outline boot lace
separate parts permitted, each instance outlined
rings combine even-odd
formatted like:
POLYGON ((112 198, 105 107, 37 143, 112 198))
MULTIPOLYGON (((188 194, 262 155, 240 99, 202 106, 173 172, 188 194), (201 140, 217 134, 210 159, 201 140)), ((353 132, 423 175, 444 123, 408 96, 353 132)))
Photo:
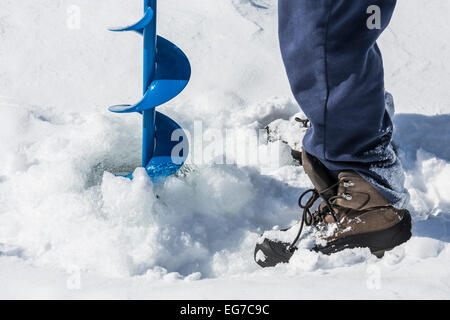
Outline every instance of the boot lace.
POLYGON ((293 252, 296 248, 296 245, 302 233, 304 226, 315 226, 319 223, 324 221, 325 217, 329 214, 332 216, 339 230, 339 222, 333 208, 336 207, 335 202, 338 199, 342 198, 347 200, 351 200, 351 195, 345 193, 327 198, 323 196, 325 193, 341 184, 345 187, 354 182, 350 181, 342 180, 319 192, 317 189, 311 189, 307 190, 300 195, 298 202, 299 207, 303 210, 300 228, 293 242, 289 245, 288 250, 293 252), (319 198, 323 198, 325 204, 325 208, 320 208, 312 213, 311 209, 315 203, 319 198), (305 204, 304 199, 307 195, 311 195, 308 199, 305 204))

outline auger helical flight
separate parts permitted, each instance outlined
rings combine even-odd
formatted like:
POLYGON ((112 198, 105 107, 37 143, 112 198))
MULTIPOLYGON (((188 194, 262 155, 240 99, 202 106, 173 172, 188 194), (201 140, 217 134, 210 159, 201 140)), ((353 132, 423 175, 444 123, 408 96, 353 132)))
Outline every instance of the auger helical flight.
MULTIPOLYGON (((128 113, 137 112, 142 114, 143 120, 142 165, 146 170, 148 174, 154 181, 175 173, 181 168, 188 154, 188 140, 180 126, 171 119, 155 110, 155 108, 167 102, 177 96, 185 88, 189 81, 191 73, 191 68, 187 57, 179 48, 169 41, 157 35, 157 0, 144 0, 144 15, 142 19, 134 24, 123 28, 109 29, 116 32, 128 31, 135 31, 143 36, 144 50, 143 61, 143 73, 144 95, 141 101, 133 105, 116 105, 109 108, 112 113, 128 113)), ((132 178, 131 174, 127 176, 132 178)))

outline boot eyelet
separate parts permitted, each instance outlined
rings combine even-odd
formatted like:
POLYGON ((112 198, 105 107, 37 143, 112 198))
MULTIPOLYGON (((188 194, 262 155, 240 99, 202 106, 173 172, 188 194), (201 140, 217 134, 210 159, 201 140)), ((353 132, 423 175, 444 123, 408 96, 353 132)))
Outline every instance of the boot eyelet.
POLYGON ((342 196, 345 200, 350 201, 352 200, 352 195, 351 195, 347 193, 343 193, 342 196))
POLYGON ((354 186, 354 182, 352 181, 347 181, 343 182, 343 187, 347 188, 350 187, 354 186))

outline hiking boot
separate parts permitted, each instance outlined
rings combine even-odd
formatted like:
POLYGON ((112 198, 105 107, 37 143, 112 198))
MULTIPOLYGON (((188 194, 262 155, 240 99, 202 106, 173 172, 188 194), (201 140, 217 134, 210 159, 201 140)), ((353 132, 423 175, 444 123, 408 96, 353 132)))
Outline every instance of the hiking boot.
POLYGON ((411 236, 411 218, 408 211, 394 208, 378 190, 358 174, 352 171, 345 171, 340 173, 337 179, 333 177, 325 166, 316 158, 303 150, 302 155, 302 162, 306 173, 316 188, 305 191, 299 198, 299 206, 304 210, 300 229, 295 238, 291 243, 265 238, 260 240, 255 249, 255 262, 264 267, 273 266, 282 262, 288 262, 296 249, 296 245, 301 235, 304 225, 315 226, 320 230, 329 227, 333 227, 331 233, 319 237, 320 245, 316 245, 313 250, 327 254, 334 253, 348 248, 367 247, 379 258, 387 251, 409 240, 411 236), (322 201, 317 210, 312 213, 311 208, 320 197, 322 201), (311 195, 308 200, 304 201, 306 195, 311 195))
POLYGON ((338 179, 338 190, 336 195, 327 200, 333 210, 334 218, 337 222, 337 228, 332 234, 321 238, 327 243, 322 246, 316 246, 314 250, 329 254, 340 251, 347 248, 366 247, 370 249, 372 253, 379 257, 383 255, 386 250, 390 250, 410 239, 411 235, 411 218, 408 211, 394 208, 379 191, 363 178, 355 172, 340 172, 338 179))

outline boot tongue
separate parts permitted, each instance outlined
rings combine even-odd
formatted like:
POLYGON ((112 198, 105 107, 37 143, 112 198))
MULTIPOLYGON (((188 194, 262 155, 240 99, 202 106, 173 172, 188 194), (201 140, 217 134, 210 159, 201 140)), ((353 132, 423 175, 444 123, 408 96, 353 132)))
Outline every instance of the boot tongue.
POLYGON ((386 198, 370 183, 355 172, 341 172, 338 177, 339 179, 338 196, 341 196, 336 201, 336 205, 340 206, 340 207, 358 210, 363 210, 375 207, 381 207, 390 205, 386 198))
POLYGON ((320 192, 322 197, 327 200, 331 197, 336 195, 337 187, 331 189, 324 192, 323 191, 329 188, 333 185, 338 181, 332 176, 327 168, 315 157, 309 154, 303 149, 302 154, 302 164, 304 168, 305 172, 308 176, 313 184, 316 190, 320 192))
POLYGON ((323 201, 319 206, 318 211, 323 213, 324 211, 327 214, 323 215, 323 221, 324 219, 325 223, 332 224, 336 222, 336 221, 332 214, 329 210, 333 210, 335 216, 338 221, 341 213, 338 209, 334 208, 331 208, 327 207, 327 205, 325 201, 323 201))

